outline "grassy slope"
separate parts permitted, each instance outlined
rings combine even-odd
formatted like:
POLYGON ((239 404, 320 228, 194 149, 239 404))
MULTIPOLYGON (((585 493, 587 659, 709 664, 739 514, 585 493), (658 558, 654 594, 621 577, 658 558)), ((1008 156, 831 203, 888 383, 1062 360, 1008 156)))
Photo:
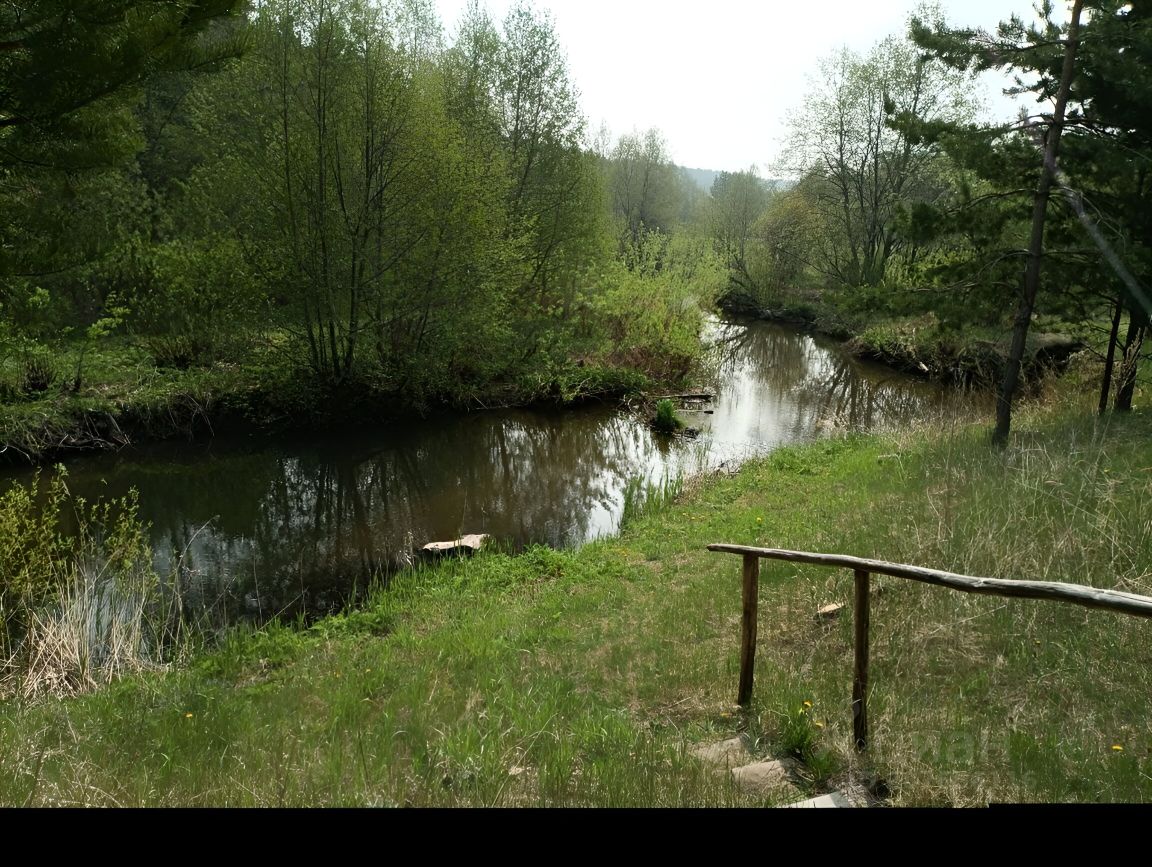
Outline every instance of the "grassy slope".
POLYGON ((747 714, 734 709, 739 625, 739 560, 703 550, 709 541, 732 541, 871 555, 974 573, 1070 580, 1152 593, 1152 418, 1139 414, 1099 426, 1092 420, 1024 418, 1015 444, 1006 453, 991 452, 974 428, 900 437, 848 439, 781 451, 734 476, 708 480, 662 511, 637 520, 623 535, 568 554, 537 549, 519 558, 492 555, 402 577, 364 609, 299 633, 282 627, 234 639, 189 669, 138 679, 80 699, 0 708, 0 802, 11 804, 539 804, 654 805, 750 803, 685 756, 686 747, 746 729, 766 755, 798 750, 809 759, 814 788, 875 770, 888 780, 896 804, 973 804, 1008 800, 1152 800, 1152 645, 1147 621, 1050 603, 975 597, 886 578, 873 606, 872 747, 862 762, 850 746, 851 618, 818 624, 814 610, 831 601, 850 601, 851 576, 821 569, 764 563, 756 700, 747 714))

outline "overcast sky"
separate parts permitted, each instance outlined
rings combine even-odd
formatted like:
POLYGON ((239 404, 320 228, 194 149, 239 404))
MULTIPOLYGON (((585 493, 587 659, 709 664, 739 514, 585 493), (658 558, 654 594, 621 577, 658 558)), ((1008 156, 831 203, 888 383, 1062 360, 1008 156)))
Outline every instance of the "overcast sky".
MULTIPOLYGON (((763 170, 771 164, 779 144, 787 111, 800 103, 821 58, 844 45, 863 52, 889 34, 902 33, 915 0, 821 0, 817 2, 729 0, 536 0, 536 7, 551 11, 592 131, 605 122, 614 135, 655 126, 664 131, 676 163, 695 168, 738 170, 756 164, 763 170)), ((1029 21, 1034 18, 1031 0, 943 0, 942 5, 951 24, 991 28, 1014 12, 1029 21)), ((990 73, 981 84, 992 116, 1014 117, 1013 103, 999 94, 1007 80, 990 73)), ((468 0, 434 0, 450 38, 468 0)), ((488 0, 487 7, 501 21, 512 0, 488 0)))

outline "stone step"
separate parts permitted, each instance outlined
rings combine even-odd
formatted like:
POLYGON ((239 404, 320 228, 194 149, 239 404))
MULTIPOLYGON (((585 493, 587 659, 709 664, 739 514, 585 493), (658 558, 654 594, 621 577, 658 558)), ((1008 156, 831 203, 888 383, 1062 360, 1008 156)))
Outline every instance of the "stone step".
POLYGON ((850 808, 853 806, 844 794, 838 791, 833 792, 783 806, 789 808, 850 808))
POLYGON ((752 744, 750 739, 744 734, 715 743, 700 746, 692 750, 692 755, 703 762, 727 768, 734 768, 747 763, 752 757, 752 744))
POLYGON ((731 775, 736 785, 746 792, 763 795, 776 794, 785 795, 795 789, 791 779, 798 763, 792 760, 784 759, 757 762, 732 769, 731 775))

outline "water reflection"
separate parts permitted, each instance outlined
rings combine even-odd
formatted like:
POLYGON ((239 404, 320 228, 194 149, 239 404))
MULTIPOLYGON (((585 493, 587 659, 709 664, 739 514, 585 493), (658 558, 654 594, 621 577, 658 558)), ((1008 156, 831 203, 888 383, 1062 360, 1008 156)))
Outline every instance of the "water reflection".
POLYGON ((402 424, 307 440, 165 444, 70 462, 69 486, 82 497, 120 496, 133 486, 139 490, 142 517, 150 522, 158 573, 171 574, 176 564, 188 602, 226 617, 325 612, 339 605, 370 576, 405 561, 419 544, 468 532, 487 532, 515 547, 537 541, 555 546, 574 545, 616 530, 628 479, 638 475, 654 480, 746 458, 784 443, 806 440, 836 427, 859 430, 904 423, 937 409, 946 398, 940 389, 856 362, 830 344, 771 325, 718 323, 713 335, 721 361, 714 414, 688 414, 702 435, 695 444, 658 437, 631 417, 606 407, 561 411, 505 410, 402 424))

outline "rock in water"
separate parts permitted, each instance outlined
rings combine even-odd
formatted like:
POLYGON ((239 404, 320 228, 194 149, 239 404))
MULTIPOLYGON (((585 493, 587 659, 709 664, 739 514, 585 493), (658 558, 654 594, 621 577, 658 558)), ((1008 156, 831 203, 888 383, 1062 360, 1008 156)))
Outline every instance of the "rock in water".
POLYGON ((449 541, 431 542, 424 545, 421 549, 422 553, 438 556, 452 554, 472 554, 481 549, 490 539, 490 534, 467 534, 457 539, 449 541))

